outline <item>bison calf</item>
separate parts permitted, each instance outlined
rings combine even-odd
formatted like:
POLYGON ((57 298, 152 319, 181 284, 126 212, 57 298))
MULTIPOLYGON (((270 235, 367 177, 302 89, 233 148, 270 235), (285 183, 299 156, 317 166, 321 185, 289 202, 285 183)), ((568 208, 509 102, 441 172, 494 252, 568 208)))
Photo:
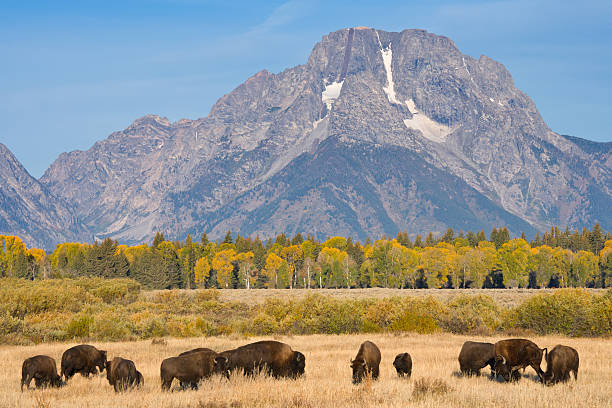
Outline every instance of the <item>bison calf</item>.
POLYGON ((577 351, 572 347, 561 345, 557 345, 549 352, 546 358, 547 364, 547 369, 543 376, 543 382, 546 384, 554 384, 560 382, 567 382, 570 378, 570 372, 573 372, 575 381, 577 377, 579 365, 579 356, 577 351))
POLYGON ((97 367, 101 373, 105 369, 107 358, 107 353, 103 350, 99 350, 93 346, 89 345, 77 345, 65 351, 62 356, 61 365, 61 375, 67 380, 72 377, 75 373, 81 373, 82 376, 87 377, 91 374, 97 373, 97 367))
POLYGON ((490 367, 493 373, 495 362, 495 344, 490 343, 466 341, 462 347, 458 358, 462 374, 467 375, 473 375, 480 376, 480 370, 489 364, 490 367))
POLYGON ((530 366, 535 370, 541 381, 543 378, 543 372, 540 367, 542 358, 545 352, 547 355, 547 348, 540 349, 536 344, 529 340, 523 339, 508 339, 495 343, 495 353, 496 357, 494 367, 495 374, 500 375, 507 381, 520 379, 520 375, 517 370, 530 366))
POLYGON ((137 371, 134 363, 130 360, 124 359, 120 357, 116 357, 111 361, 107 361, 105 366, 107 371, 107 379, 110 385, 114 387, 115 392, 125 391, 127 389, 135 386, 139 387, 144 384, 144 381, 141 373, 137 371))
POLYGON ((239 347, 235 349, 225 351, 219 354, 228 358, 228 369, 232 371, 241 371, 246 375, 252 375, 259 371, 264 372, 277 378, 282 377, 295 379, 305 373, 305 356, 301 352, 295 351, 288 345, 284 343, 276 341, 260 341, 239 347))
POLYGON ((200 351, 188 353, 177 357, 171 357, 163 360, 160 369, 163 390, 169 390, 171 386, 172 382, 175 378, 179 380, 183 389, 189 386, 193 389, 197 389, 200 381, 211 376, 215 373, 225 374, 227 371, 227 357, 220 355, 213 351, 200 351))
POLYGON ((369 341, 365 341, 360 347, 355 359, 351 360, 351 366, 353 373, 353 383, 356 384, 360 383, 366 375, 371 375, 373 379, 377 379, 379 375, 379 367, 381 359, 381 354, 379 348, 373 343, 369 341))
POLYGON ((65 384, 58 374, 55 360, 49 356, 43 355, 37 355, 24 360, 22 367, 21 390, 22 392, 24 384, 28 389, 30 386, 31 380, 34 379, 35 381, 36 388, 53 387, 60 387, 65 384))
POLYGON ((409 353, 403 353, 397 355, 394 360, 393 364, 397 372, 398 376, 402 377, 407 376, 405 377, 410 378, 412 369, 412 361, 411 357, 409 353))

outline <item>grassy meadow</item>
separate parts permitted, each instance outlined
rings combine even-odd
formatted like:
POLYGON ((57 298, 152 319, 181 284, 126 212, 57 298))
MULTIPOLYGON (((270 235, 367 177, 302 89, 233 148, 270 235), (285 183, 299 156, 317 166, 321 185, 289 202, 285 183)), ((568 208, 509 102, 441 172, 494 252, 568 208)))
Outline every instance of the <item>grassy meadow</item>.
POLYGON ((287 343, 306 355, 306 374, 298 380, 276 380, 263 376, 248 379, 234 374, 229 381, 218 376, 203 382, 198 391, 177 391, 166 393, 161 391, 159 369, 162 360, 188 349, 205 346, 219 351, 268 337, 242 337, 238 335, 183 339, 168 338, 161 344, 148 340, 129 342, 92 343, 100 348, 108 350, 109 358, 116 356, 132 359, 144 376, 145 384, 142 389, 116 395, 103 375, 87 379, 77 375, 62 389, 19 391, 21 364, 25 358, 38 354, 49 354, 59 362, 63 351, 76 343, 51 343, 32 346, 0 346, 0 407, 91 407, 179 407, 210 408, 233 407, 437 407, 441 406, 464 407, 506 407, 510 406, 547 408, 574 407, 612 407, 612 340, 608 338, 570 338, 554 336, 530 337, 541 347, 551 348, 560 343, 575 347, 580 355, 579 381, 549 387, 541 385, 532 369, 528 367, 520 383, 510 384, 490 380, 487 375, 490 369, 485 368, 481 377, 464 378, 460 376, 457 358, 462 343, 467 339, 494 342, 505 337, 462 336, 449 334, 421 334, 399 333, 386 334, 279 336, 273 338, 287 343), (382 351, 381 378, 376 382, 367 381, 358 386, 352 385, 349 361, 355 355, 360 344, 364 340, 374 341, 382 351), (398 379, 392 364, 395 355, 406 351, 412 354, 413 372, 411 379, 398 379))

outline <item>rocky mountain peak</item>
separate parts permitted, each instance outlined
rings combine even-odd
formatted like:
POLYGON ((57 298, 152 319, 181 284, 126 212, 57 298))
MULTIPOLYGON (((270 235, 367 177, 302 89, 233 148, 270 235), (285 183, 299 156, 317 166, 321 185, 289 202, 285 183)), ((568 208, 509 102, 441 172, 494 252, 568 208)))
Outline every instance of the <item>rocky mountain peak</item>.
POLYGON ((321 236, 341 234, 357 237, 393 235, 402 229, 414 234, 451 228, 477 230, 506 225, 515 233, 532 232, 554 224, 575 227, 600 222, 604 228, 612 228, 612 217, 604 210, 611 197, 610 151, 552 132, 529 97, 515 87, 512 77, 503 65, 483 55, 478 59, 462 54, 451 39, 421 30, 390 32, 359 26, 330 33, 315 45, 306 63, 275 74, 263 69, 217 101, 206 118, 171 123, 165 118, 149 114, 83 152, 61 155, 40 180, 51 192, 76 206, 76 212, 98 238, 109 236, 127 242, 149 240, 158 229, 175 239, 205 231, 214 239, 228 231, 269 236, 279 232, 310 232, 321 236))

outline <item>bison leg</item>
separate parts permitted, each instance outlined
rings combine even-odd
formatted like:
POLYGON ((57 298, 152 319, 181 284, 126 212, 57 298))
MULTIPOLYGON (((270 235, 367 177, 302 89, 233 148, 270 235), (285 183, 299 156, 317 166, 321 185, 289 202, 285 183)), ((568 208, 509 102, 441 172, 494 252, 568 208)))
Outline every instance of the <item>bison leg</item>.
POLYGON ((544 374, 540 367, 538 365, 532 364, 531 366, 536 372, 541 382, 543 382, 543 374, 544 374))
POLYGON ((379 374, 379 368, 377 367, 372 370, 372 378, 376 380, 377 378, 378 380, 379 374))
POLYGON ((30 374, 26 374, 26 377, 21 379, 21 390, 23 393, 23 388, 24 384, 26 385, 26 389, 28 389, 30 388, 30 384, 33 377, 30 374))
POLYGON ((576 369, 574 370, 572 370, 574 375, 575 381, 577 381, 578 370, 576 369))

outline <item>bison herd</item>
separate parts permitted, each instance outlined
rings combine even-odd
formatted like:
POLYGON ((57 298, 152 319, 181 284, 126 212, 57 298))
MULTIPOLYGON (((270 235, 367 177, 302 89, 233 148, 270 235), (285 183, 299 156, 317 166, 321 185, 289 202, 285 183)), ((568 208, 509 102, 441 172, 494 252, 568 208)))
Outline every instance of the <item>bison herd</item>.
POLYGON ((525 339, 508 339, 499 341, 495 344, 467 341, 463 345, 458 358, 461 372, 465 375, 480 375, 480 370, 488 365, 491 370, 491 377, 501 377, 506 381, 518 381, 522 377, 518 370, 524 369, 529 366, 533 368, 540 380, 545 384, 553 384, 569 380, 571 371, 574 375, 574 379, 577 380, 579 357, 577 351, 571 347, 557 344, 549 353, 546 348, 541 349, 532 341, 525 339), (541 368, 541 362, 544 355, 548 371, 543 372, 541 368))
MULTIPOLYGON (((262 373, 278 378, 296 379, 305 373, 305 355, 278 341, 260 341, 218 353, 208 348, 197 348, 163 360, 160 367, 161 390, 170 390, 174 379, 178 381, 181 389, 197 389, 200 382, 216 374, 229 378, 233 371, 247 376, 262 373)), ((491 343, 467 341, 463 344, 458 359, 462 375, 480 375, 480 370, 489 365, 492 378, 502 377, 506 381, 517 381, 522 377, 518 370, 531 366, 545 385, 570 380, 570 372, 577 381, 579 359, 577 351, 569 346, 557 345, 549 353, 546 348, 541 349, 532 341, 524 339, 509 339, 491 343), (544 355, 548 369, 544 373, 540 367, 544 355)), ((26 359, 22 366, 21 391, 25 384, 28 389, 33 378, 37 388, 64 386, 69 379, 77 373, 85 377, 106 370, 107 380, 117 393, 145 384, 143 378, 132 361, 119 357, 107 361, 107 353, 90 345, 79 345, 66 350, 62 356, 59 376, 55 360, 49 356, 39 355, 26 359)), ((378 379, 382 352, 373 342, 365 341, 360 347, 354 359, 350 363, 353 384, 358 384, 366 378, 378 379)), ((412 358, 408 352, 396 355, 393 365, 400 377, 410 377, 412 372, 412 358)))

